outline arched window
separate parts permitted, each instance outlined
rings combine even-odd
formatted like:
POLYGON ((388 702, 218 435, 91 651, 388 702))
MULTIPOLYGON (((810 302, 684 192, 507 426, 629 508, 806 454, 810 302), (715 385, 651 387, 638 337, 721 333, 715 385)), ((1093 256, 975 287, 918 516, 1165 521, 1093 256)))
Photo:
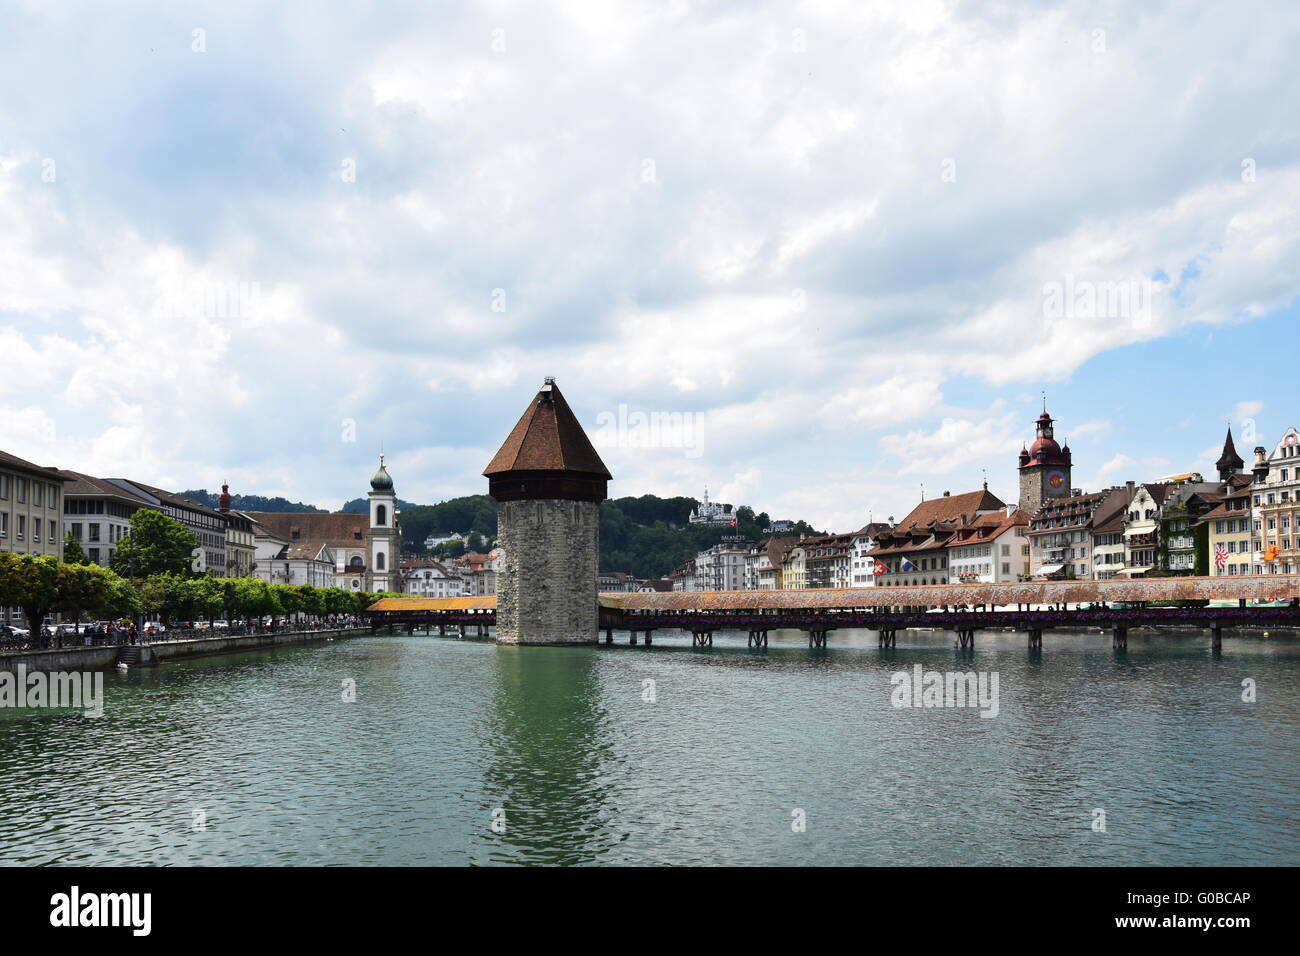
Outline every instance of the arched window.
POLYGON ((385 570, 385 555, 382 551, 376 554, 375 562, 377 570, 385 570))
POLYGON ((354 556, 350 562, 350 566, 354 568, 360 568, 364 566, 363 559, 359 556, 354 556))
POLYGON ((376 514, 377 516, 377 526, 386 526, 387 522, 387 513, 386 506, 382 505, 378 505, 376 514))

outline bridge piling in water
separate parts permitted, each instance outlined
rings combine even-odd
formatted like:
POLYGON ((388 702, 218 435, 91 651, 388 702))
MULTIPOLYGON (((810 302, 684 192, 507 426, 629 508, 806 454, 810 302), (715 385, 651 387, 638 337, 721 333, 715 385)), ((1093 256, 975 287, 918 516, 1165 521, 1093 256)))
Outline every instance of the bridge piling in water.
POLYGON ((1113 648, 1118 649, 1127 650, 1128 626, 1124 624, 1116 624, 1113 629, 1113 648))

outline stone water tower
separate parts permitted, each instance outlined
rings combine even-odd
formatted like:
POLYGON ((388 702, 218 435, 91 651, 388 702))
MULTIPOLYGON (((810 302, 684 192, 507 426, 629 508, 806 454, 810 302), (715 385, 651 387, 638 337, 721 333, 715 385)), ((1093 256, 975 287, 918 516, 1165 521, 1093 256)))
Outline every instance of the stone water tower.
POLYGON ((497 642, 520 644, 595 644, 598 638, 597 578, 599 546, 599 503, 604 499, 611 476, 551 377, 547 377, 543 386, 483 473, 489 480, 489 493, 498 503, 498 545, 503 553, 497 581, 497 642))

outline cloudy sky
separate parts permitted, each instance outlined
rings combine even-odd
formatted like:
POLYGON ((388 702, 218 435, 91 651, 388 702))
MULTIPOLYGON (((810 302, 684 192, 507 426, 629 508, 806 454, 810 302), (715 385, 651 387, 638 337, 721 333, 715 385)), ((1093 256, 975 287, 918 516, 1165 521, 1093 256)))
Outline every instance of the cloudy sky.
POLYGON ((421 503, 487 490, 480 472, 547 374, 555 376, 615 475, 611 494, 702 494, 840 530, 909 510, 921 496, 989 486, 1013 501, 1016 456, 1046 393, 1086 489, 1211 466, 1227 424, 1268 445, 1297 420, 1294 363, 1300 266, 1300 6, 1279 3, 712 2, 113 4, 10 0, 0 13, 0 448, 37 462, 180 489, 218 486, 334 506, 363 492, 382 444, 401 497, 421 503))

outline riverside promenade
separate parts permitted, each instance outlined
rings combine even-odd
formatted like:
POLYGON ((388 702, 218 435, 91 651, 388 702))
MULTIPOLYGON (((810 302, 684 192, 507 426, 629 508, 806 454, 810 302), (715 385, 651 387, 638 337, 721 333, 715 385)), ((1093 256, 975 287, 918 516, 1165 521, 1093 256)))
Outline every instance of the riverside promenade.
POLYGON ((16 672, 20 664, 27 672, 40 671, 46 672, 111 668, 122 662, 135 666, 148 666, 163 661, 208 655, 265 649, 288 645, 321 642, 335 639, 365 636, 374 632, 375 628, 365 625, 347 627, 278 631, 254 634, 245 634, 149 641, 135 644, 78 645, 59 648, 26 648, 0 651, 0 671, 16 672))

